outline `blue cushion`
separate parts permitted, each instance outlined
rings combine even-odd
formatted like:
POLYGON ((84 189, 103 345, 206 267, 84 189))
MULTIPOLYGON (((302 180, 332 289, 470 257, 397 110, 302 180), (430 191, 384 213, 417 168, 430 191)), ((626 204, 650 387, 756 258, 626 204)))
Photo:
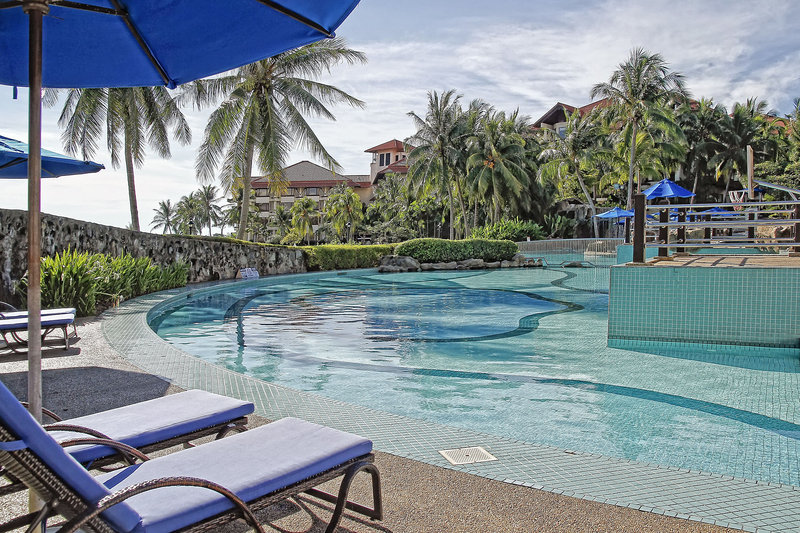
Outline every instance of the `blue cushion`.
MULTIPOLYGON (((94 504, 111 492, 94 478, 50 436, 19 402, 13 394, 0 381, 0 422, 26 444, 28 448, 53 470, 59 478, 87 501, 94 504)), ((102 515, 120 531, 129 532, 139 527, 140 516, 125 503, 113 507, 102 515)))
MULTIPOLYGON (((199 390, 191 390, 90 415, 62 421, 61 423, 78 425, 97 430, 113 439, 137 448, 146 446, 249 415, 254 411, 254 404, 248 402, 199 390)), ((112 449, 102 446, 69 447, 68 451, 82 464, 114 453, 112 449)), ((69 432, 51 431, 50 434, 58 441, 83 437, 87 435, 69 432)))
MULTIPOLYGON (((45 309, 41 310, 41 315, 44 316, 56 315, 65 314, 69 314, 76 315, 76 308, 57 308, 55 309, 45 309)), ((0 312, 0 318, 6 319, 15 318, 24 318, 28 316, 28 311, 10 311, 6 312, 0 312)))
MULTIPOLYGON (((49 315, 41 317, 41 324, 42 328, 69 325, 73 323, 75 319, 75 315, 65 314, 58 315, 49 315)), ((28 321, 27 316, 18 318, 2 319, 0 321, 0 331, 18 331, 27 329, 28 325, 28 321)))
MULTIPOLYGON (((150 461, 98 476, 98 480, 114 491, 155 478, 178 476, 190 476, 215 482, 231 490, 247 502, 337 466, 349 460, 369 453, 372 449, 372 442, 362 437, 293 418, 285 418, 280 420, 230 437, 154 459, 150 461)), ((137 532, 158 533, 172 531, 198 522, 232 508, 232 504, 222 496, 208 489, 193 487, 169 487, 157 489, 130 498, 127 503, 143 518, 137 532)))

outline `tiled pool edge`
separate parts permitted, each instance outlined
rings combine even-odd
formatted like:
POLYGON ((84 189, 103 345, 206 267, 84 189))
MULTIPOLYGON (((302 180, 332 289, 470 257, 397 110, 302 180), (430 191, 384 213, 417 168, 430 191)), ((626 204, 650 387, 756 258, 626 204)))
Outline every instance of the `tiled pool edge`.
POLYGON ((800 519, 796 511, 800 503, 800 488, 772 484, 559 449, 426 422, 349 404, 272 384, 212 365, 180 350, 160 339, 146 324, 147 311, 154 305, 187 289, 140 297, 104 314, 102 322, 104 334, 110 345, 136 366, 185 388, 200 388, 253 401, 259 414, 271 419, 292 415, 364 435, 372 439, 378 450, 439 466, 498 480, 589 500, 752 531, 777 531, 800 530, 800 519), (480 445, 498 457, 499 461, 472 465, 452 466, 438 454, 439 449, 480 445))

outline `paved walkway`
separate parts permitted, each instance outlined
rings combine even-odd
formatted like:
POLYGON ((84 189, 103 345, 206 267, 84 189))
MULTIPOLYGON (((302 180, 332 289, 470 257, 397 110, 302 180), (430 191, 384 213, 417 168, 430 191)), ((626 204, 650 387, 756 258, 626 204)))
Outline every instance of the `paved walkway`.
POLYGON ((146 324, 146 314, 151 307, 167 298, 164 292, 133 300, 106 314, 102 329, 108 342, 134 365, 185 388, 199 388, 252 401, 256 404, 256 412, 270 420, 291 415, 363 435, 373 440, 377 450, 492 479, 599 502, 748 531, 800 531, 800 487, 772 484, 567 450, 518 441, 422 421, 345 403, 279 386, 220 368, 187 354, 160 339, 146 324), (482 446, 496 457, 497 461, 458 466, 451 466, 437 451, 468 446, 482 446))

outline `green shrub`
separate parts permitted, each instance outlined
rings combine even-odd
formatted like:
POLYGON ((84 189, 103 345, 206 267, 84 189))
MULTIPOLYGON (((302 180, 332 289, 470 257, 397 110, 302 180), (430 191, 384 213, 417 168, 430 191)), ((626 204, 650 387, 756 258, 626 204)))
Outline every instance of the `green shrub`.
POLYGON ((470 239, 454 241, 443 239, 424 238, 415 239, 399 244, 395 250, 398 255, 410 256, 423 263, 428 263, 461 261, 472 258, 479 258, 489 262, 511 259, 518 251, 518 247, 513 241, 505 240, 470 239))
MULTIPOLYGON (((184 286, 188 279, 189 267, 186 263, 178 262, 165 267, 153 265, 149 258, 135 258, 127 254, 117 257, 112 257, 102 254, 79 253, 69 249, 52 257, 43 257, 41 263, 41 303, 43 308, 64 307, 74 307, 80 317, 96 314, 98 304, 105 306, 113 305, 122 300, 149 293, 184 286)), ((27 274, 19 283, 17 289, 24 301, 27 294, 27 274)))
POLYGON ((333 270, 376 267, 381 256, 393 254, 394 245, 321 245, 302 247, 306 254, 309 270, 333 270))
POLYGON ((523 221, 517 218, 512 220, 504 220, 497 223, 475 228, 471 231, 471 237, 474 239, 510 240, 516 242, 526 241, 528 237, 532 240, 540 240, 546 238, 541 226, 533 222, 523 221))

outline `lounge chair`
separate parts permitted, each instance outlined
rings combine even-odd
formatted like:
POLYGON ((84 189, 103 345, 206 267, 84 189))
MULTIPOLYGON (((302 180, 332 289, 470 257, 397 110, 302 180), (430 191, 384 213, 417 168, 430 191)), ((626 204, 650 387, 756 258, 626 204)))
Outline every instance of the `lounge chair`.
MULTIPOLYGON (((372 442, 361 437, 297 419, 287 418, 219 440, 93 477, 39 425, 5 387, 0 386, 0 465, 40 496, 44 503, 42 510, 13 520, 1 526, 0 531, 33 523, 31 529, 57 514, 68 520, 59 531, 69 533, 76 531, 142 533, 179 531, 211 531, 230 521, 243 518, 257 531, 263 531, 253 512, 304 491, 336 504, 327 532, 334 532, 345 507, 374 519, 382 519, 379 473, 373 463, 372 442), (362 469, 372 475, 373 509, 346 500, 352 478, 362 469), (317 491, 314 486, 343 475, 338 497, 317 491)), ((110 442, 92 438, 71 441, 75 444, 110 442)))
MULTIPOLYGON (((14 351, 18 351, 16 346, 27 346, 26 340, 19 336, 19 333, 26 332, 28 328, 28 311, 0 311, 0 333, 7 347, 14 351), (11 341, 7 336, 11 335, 11 341)), ((42 310, 41 317, 42 339, 57 329, 62 331, 66 350, 68 350, 70 337, 68 329, 71 325, 73 329, 73 335, 78 336, 74 325, 75 313, 75 308, 61 308, 61 309, 42 310)))
MULTIPOLYGON (((62 421, 53 411, 43 409, 43 413, 57 422, 43 427, 59 443, 88 436, 116 441, 144 453, 149 453, 182 444, 187 445, 190 441, 211 435, 219 439, 231 433, 246 430, 247 418, 254 410, 253 403, 198 390, 191 390, 85 416, 62 421)), ((136 455, 100 444, 86 444, 69 448, 70 455, 86 468, 101 468, 120 462, 133 464, 136 455)), ((24 489, 25 485, 11 478, 10 483, 0 487, 0 496, 24 489)), ((5 473, 0 467, 0 476, 5 473)))

